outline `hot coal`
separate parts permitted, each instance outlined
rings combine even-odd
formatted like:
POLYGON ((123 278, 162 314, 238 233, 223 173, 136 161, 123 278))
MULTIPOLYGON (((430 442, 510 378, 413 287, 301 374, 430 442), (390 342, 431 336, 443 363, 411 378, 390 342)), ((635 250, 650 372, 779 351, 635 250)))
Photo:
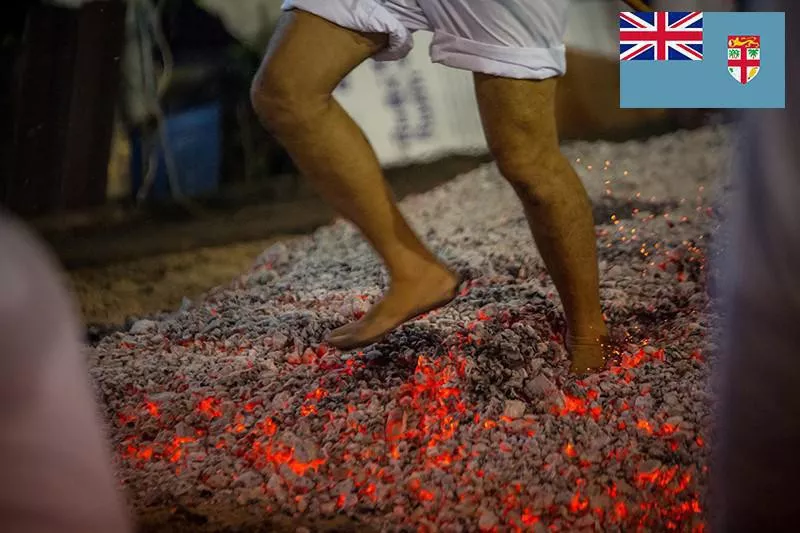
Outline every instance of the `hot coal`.
POLYGON ((128 331, 112 333, 89 350, 93 376, 111 428, 120 476, 137 513, 156 508, 197 509, 219 506, 245 508, 257 515, 322 519, 343 514, 380 530, 503 531, 571 531, 598 526, 606 530, 704 530, 710 391, 707 381, 713 341, 707 334, 711 319, 707 297, 709 238, 719 222, 709 191, 726 160, 730 134, 722 126, 670 135, 643 143, 577 143, 564 147, 586 183, 597 212, 618 205, 598 227, 604 307, 615 336, 625 349, 606 371, 581 380, 570 377, 563 343, 564 323, 557 295, 536 251, 517 200, 491 164, 433 191, 404 201, 401 208, 440 256, 471 279, 454 304, 407 324, 377 344, 359 352, 341 353, 320 343, 327 330, 360 317, 386 287, 387 277, 368 245, 350 225, 341 221, 312 235, 270 247, 246 275, 171 314, 137 322, 128 331))

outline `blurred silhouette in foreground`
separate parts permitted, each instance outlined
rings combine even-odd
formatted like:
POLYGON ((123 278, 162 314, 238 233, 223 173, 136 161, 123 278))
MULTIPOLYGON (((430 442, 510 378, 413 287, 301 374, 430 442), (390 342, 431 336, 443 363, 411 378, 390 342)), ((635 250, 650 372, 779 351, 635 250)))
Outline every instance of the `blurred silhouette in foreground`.
POLYGON ((0 210, 0 473, 0 529, 5 533, 120 533, 130 531, 126 514, 111 467, 111 463, 81 347, 78 314, 60 276, 58 266, 35 237, 0 210))
POLYGON ((739 205, 733 206, 731 223, 732 239, 725 265, 725 326, 722 358, 716 370, 721 393, 712 474, 714 482, 711 496, 715 532, 752 532, 797 531, 800 514, 800 327, 800 135, 800 108, 793 104, 793 96, 799 96, 795 77, 800 71, 800 53, 792 32, 800 31, 800 6, 788 0, 748 2, 745 7, 768 11, 785 11, 787 43, 787 109, 748 111, 741 116, 741 137, 733 167, 737 179, 739 205))

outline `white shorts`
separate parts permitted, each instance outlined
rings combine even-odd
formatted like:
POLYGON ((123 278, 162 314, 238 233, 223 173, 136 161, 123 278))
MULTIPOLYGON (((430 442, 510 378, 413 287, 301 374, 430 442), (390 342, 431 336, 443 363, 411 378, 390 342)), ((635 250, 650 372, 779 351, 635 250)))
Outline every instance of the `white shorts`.
POLYGON ((412 32, 419 30, 432 31, 434 35, 430 51, 432 61, 456 68, 503 77, 522 79, 544 79, 565 74, 566 68, 565 48, 563 40, 566 29, 568 0, 284 0, 283 10, 299 9, 316 15, 345 28, 365 32, 385 33, 389 35, 389 46, 373 58, 380 61, 396 60, 405 57, 413 47, 412 32))

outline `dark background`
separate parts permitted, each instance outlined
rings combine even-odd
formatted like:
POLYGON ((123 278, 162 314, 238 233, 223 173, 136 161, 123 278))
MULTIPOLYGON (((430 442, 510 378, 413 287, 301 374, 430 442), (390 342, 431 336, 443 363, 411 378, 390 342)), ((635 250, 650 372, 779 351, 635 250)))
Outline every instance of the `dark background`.
MULTIPOLYGON (((126 3, 120 0, 91 2, 78 9, 67 9, 35 1, 11 1, 4 4, 0 35, 1 50, 0 79, 0 205, 27 218, 79 211, 101 206, 106 202, 107 165, 114 122, 120 111, 120 61, 124 44, 126 3)), ((248 103, 248 84, 260 58, 237 43, 216 18, 199 9, 192 0, 169 0, 163 9, 162 26, 174 58, 176 72, 161 106, 166 116, 213 100, 222 104, 222 186, 248 181, 255 175, 268 182, 271 174, 292 172, 292 164, 258 125, 248 103), (244 162, 244 152, 263 154, 260 160, 244 162), (256 146, 243 147, 243 139, 256 146)), ((136 132, 135 125, 127 124, 129 132, 136 132)))

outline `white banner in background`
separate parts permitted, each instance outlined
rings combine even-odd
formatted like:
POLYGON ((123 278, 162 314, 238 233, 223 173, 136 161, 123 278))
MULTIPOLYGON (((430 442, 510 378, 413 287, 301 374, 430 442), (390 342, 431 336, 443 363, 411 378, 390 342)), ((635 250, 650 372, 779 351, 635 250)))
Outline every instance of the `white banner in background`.
POLYGON ((428 57, 427 47, 432 35, 420 33, 417 37, 415 49, 403 60, 392 62, 367 61, 348 76, 335 92, 335 97, 365 132, 383 165, 392 166, 423 162, 449 154, 484 153, 486 149, 475 101, 470 73, 432 64, 428 57))

